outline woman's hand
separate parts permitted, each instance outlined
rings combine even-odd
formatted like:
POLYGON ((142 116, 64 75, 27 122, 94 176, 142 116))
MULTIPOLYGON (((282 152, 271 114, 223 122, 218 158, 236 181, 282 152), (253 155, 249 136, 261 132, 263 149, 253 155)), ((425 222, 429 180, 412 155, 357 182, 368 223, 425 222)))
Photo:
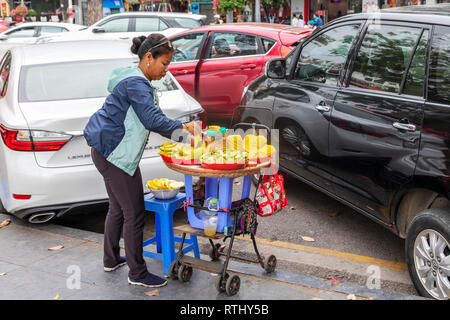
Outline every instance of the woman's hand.
POLYGON ((190 121, 192 122, 184 123, 183 124, 183 130, 188 132, 189 133, 193 135, 196 133, 198 133, 201 131, 201 127, 194 121, 190 121))

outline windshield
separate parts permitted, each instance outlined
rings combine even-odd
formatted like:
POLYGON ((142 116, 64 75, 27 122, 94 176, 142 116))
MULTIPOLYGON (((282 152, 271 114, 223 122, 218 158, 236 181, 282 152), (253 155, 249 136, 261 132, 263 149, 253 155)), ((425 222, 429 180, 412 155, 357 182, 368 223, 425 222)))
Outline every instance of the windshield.
MULTIPOLYGON (((124 66, 135 65, 138 61, 135 59, 130 58, 128 59, 115 59, 99 60, 81 61, 47 64, 31 65, 22 67, 19 82, 19 102, 30 102, 81 99, 104 97, 109 95, 107 89, 109 80, 113 69, 124 66)), ((152 85, 160 91, 165 91, 178 90, 177 86, 168 73, 164 78, 158 81, 152 81, 152 85)))

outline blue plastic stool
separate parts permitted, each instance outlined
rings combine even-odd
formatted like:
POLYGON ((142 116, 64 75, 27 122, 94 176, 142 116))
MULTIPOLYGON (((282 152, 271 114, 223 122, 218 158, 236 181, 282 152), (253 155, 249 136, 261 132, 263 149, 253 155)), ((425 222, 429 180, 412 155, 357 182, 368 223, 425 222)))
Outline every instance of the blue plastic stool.
MULTIPOLYGON (((151 194, 144 197, 145 207, 146 210, 155 212, 155 221, 156 235, 153 237, 143 242, 143 256, 158 259, 163 261, 163 269, 165 274, 169 274, 169 266, 176 257, 175 246, 174 242, 181 242, 181 237, 174 237, 173 230, 173 213, 182 207, 186 197, 184 193, 179 193, 176 197, 168 200, 160 200, 150 196, 151 194), (156 241, 157 252, 146 251, 145 247, 155 242, 156 241)), ((189 239, 185 239, 185 243, 190 245, 183 248, 183 254, 193 250, 195 258, 200 258, 198 246, 197 237, 191 234, 189 239)))

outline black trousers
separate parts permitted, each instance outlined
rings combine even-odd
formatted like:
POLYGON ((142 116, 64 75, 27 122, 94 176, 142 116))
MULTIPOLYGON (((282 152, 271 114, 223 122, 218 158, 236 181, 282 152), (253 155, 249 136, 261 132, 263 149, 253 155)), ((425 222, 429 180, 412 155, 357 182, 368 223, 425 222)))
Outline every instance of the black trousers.
POLYGON ((143 235, 145 211, 144 202, 144 195, 141 174, 139 166, 133 176, 131 176, 105 159, 95 148, 91 148, 91 153, 92 159, 96 167, 103 177, 108 195, 109 199, 109 209, 105 220, 104 239, 104 256, 103 261, 105 267, 113 267, 119 262, 120 256, 120 248, 119 243, 122 232, 124 239, 126 258, 129 269, 129 277, 133 279, 144 278, 148 273, 145 261, 143 257, 143 235))

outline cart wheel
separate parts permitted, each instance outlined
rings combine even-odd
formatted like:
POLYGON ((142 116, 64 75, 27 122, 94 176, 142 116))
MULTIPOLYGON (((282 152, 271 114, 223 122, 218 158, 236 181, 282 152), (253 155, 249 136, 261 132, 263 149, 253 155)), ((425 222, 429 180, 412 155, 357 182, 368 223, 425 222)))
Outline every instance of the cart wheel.
POLYGON ((220 243, 216 243, 213 248, 211 245, 211 247, 208 254, 210 258, 214 261, 218 260, 220 257, 219 251, 220 247, 220 243))
POLYGON ((216 288, 219 293, 221 292, 225 292, 226 291, 226 287, 227 279, 229 278, 229 274, 227 272, 224 279, 222 279, 222 274, 218 274, 216 278, 216 288))
POLYGON ((184 265, 181 265, 178 270, 178 279, 183 282, 188 282, 190 279, 192 275, 193 270, 192 267, 184 265))
POLYGON ((234 275, 230 277, 229 277, 226 283, 226 292, 228 296, 230 296, 234 295, 239 291, 240 285, 240 279, 238 275, 234 275))
POLYGON ((275 256, 273 255, 271 255, 264 259, 264 268, 267 273, 271 273, 275 270, 277 262, 277 260, 275 256))
POLYGON ((178 264, 176 260, 175 260, 170 264, 169 269, 169 274, 170 278, 174 280, 178 279, 178 270, 180 265, 178 264))

